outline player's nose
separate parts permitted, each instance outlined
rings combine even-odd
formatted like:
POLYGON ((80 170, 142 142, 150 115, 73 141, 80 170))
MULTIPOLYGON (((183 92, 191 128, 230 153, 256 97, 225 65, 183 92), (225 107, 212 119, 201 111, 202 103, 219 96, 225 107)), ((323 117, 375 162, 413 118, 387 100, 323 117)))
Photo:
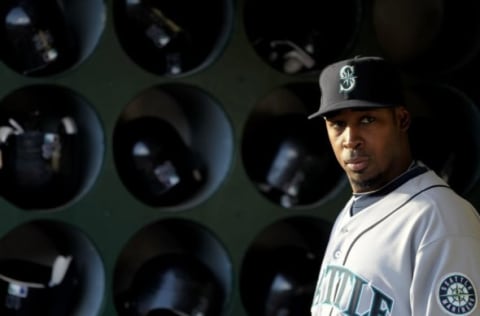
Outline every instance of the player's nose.
POLYGON ((355 149, 362 145, 362 139, 358 129, 354 127, 350 126, 348 126, 344 129, 343 134, 343 139, 342 143, 344 148, 351 149, 355 149))

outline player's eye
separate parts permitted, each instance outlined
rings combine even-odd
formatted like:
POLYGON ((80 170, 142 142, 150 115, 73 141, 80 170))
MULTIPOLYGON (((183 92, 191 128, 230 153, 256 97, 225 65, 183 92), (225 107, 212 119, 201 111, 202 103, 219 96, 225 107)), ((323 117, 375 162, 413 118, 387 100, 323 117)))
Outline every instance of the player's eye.
POLYGON ((333 121, 329 121, 329 123, 328 123, 330 127, 336 130, 339 130, 345 128, 346 124, 344 121, 338 120, 331 120, 333 121))
POLYGON ((361 119, 361 123, 364 124, 369 124, 375 121, 375 118, 372 116, 363 116, 361 119))

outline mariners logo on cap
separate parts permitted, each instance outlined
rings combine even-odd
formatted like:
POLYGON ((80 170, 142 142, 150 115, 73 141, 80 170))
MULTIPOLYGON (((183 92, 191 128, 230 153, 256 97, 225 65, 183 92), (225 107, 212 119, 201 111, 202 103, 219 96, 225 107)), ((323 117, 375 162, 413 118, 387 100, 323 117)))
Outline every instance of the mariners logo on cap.
POLYGON ((353 90, 355 86, 356 82, 356 77, 354 71, 354 67, 350 65, 345 65, 340 69, 339 74, 339 81, 340 93, 347 93, 353 90))
POLYGON ((446 312, 452 315, 470 315, 474 311, 477 304, 477 299, 474 285, 472 283, 466 275, 458 274, 452 274, 445 276, 439 285, 437 298, 440 305, 446 312))

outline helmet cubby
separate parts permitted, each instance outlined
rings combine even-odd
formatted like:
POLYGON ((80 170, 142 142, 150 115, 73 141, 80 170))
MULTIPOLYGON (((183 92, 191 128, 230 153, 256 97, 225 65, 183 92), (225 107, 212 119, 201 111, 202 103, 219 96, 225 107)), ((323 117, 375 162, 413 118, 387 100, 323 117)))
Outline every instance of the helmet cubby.
POLYGON ((102 259, 95 244, 83 231, 73 225, 54 220, 41 219, 28 222, 15 227, 0 238, 0 282, 2 299, 3 303, 0 308, 3 314, 9 315, 18 314, 30 315, 34 313, 45 315, 93 315, 99 312, 105 292, 105 273, 102 259))
POLYGON ((103 33, 106 17, 106 7, 103 0, 75 0, 71 1, 59 0, 47 0, 42 2, 25 0, 19 1, 4 1, 0 6, 0 38, 3 44, 0 50, 0 58, 13 72, 29 77, 46 77, 60 75, 72 70, 87 59, 94 51, 103 33))
POLYGON ((209 67, 221 55, 230 36, 233 23, 233 2, 229 0, 214 0, 207 3, 185 0, 161 3, 148 0, 133 1, 125 0, 113 0, 113 17, 116 34, 123 50, 133 62, 146 71, 162 76, 173 77, 186 76, 209 67))
POLYGON ((52 84, 33 84, 13 90, 0 101, 0 129, 2 164, 0 171, 1 196, 9 202, 24 210, 48 210, 59 209, 78 200, 93 186, 102 166, 104 151, 104 140, 103 127, 93 105, 77 92, 70 88, 52 84))
POLYGON ((113 291, 116 308, 119 315, 144 315, 157 312, 168 312, 174 315, 222 315, 225 311, 232 291, 233 281, 231 258, 223 244, 213 232, 199 223, 181 219, 164 219, 148 225, 136 232, 123 247, 117 259, 114 272, 113 291))
POLYGON ((207 92, 197 87, 184 84, 164 84, 149 88, 140 93, 125 106, 116 123, 112 144, 116 169, 123 183, 132 194, 141 201, 150 206, 166 209, 185 209, 201 202, 211 196, 225 179, 233 158, 233 133, 230 120, 219 102, 207 92))

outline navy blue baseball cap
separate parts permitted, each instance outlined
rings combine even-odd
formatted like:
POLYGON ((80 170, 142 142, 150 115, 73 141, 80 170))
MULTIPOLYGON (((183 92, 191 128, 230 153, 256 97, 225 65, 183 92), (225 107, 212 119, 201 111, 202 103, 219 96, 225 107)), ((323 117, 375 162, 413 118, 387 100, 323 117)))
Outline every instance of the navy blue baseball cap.
POLYGON ((319 82, 321 94, 320 105, 318 111, 310 115, 309 119, 320 116, 326 116, 328 113, 348 108, 363 108, 386 107, 392 107, 404 104, 404 93, 402 81, 400 73, 394 65, 381 57, 373 56, 358 56, 353 58, 337 62, 325 67, 320 75, 319 82))

